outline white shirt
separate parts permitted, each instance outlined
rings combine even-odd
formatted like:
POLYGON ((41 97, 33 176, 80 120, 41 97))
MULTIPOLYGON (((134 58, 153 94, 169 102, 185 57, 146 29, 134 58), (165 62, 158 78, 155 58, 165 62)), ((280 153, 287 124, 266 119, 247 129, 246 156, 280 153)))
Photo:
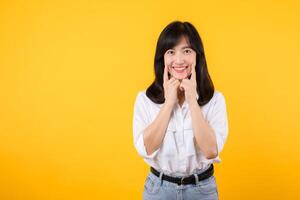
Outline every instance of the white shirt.
POLYGON ((146 95, 146 90, 141 90, 137 95, 134 106, 133 127, 134 145, 138 153, 150 167, 151 166, 167 175, 176 176, 184 176, 202 172, 210 166, 210 164, 214 162, 219 163, 221 162, 219 155, 223 148, 228 134, 228 123, 225 99, 222 93, 215 90, 214 94, 211 100, 201 108, 203 115, 214 131, 216 135, 216 138, 218 154, 216 158, 212 159, 206 159, 196 143, 192 127, 192 123, 188 104, 185 100, 181 108, 179 104, 174 106, 166 132, 162 143, 160 147, 150 155, 147 155, 143 138, 143 131, 157 116, 163 104, 157 104, 151 101, 146 95))

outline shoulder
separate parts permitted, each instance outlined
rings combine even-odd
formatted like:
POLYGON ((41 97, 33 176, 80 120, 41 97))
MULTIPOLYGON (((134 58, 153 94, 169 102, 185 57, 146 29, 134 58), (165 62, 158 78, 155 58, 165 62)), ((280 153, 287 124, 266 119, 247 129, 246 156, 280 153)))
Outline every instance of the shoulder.
POLYGON ((137 92, 136 99, 136 103, 140 104, 144 104, 145 105, 149 104, 150 99, 147 97, 146 93, 146 89, 142 90, 141 90, 137 92))
POLYGON ((212 100, 213 98, 215 102, 220 101, 224 101, 225 103, 225 98, 223 93, 221 91, 215 90, 212 100))
POLYGON ((214 94, 211 100, 212 101, 211 106, 218 109, 219 108, 227 109, 226 108, 226 100, 224 95, 221 91, 215 90, 214 94))
POLYGON ((146 90, 142 90, 138 91, 138 92, 136 96, 136 101, 146 101, 148 97, 146 95, 146 90))
POLYGON ((136 96, 136 103, 140 104, 144 104, 142 105, 144 106, 148 109, 153 108, 159 108, 163 105, 161 104, 157 104, 152 101, 146 94, 146 89, 145 89, 138 91, 138 92, 136 96))
POLYGON ((208 109, 213 108, 216 106, 223 105, 221 106, 225 106, 225 98, 222 92, 218 90, 215 90, 213 95, 209 102, 203 106, 204 109, 208 109))

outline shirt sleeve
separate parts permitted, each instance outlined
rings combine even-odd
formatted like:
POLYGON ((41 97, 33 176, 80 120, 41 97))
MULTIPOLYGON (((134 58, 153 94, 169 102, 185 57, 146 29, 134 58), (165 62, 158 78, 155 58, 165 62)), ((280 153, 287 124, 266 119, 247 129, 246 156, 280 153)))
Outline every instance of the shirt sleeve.
POLYGON ((134 106, 133 123, 133 127, 134 145, 137 151, 140 156, 146 159, 153 159, 157 154, 160 148, 159 148, 151 154, 149 155, 147 154, 146 149, 144 143, 144 137, 143 139, 144 130, 150 123, 150 118, 148 113, 149 113, 145 104, 145 103, 142 92, 139 92, 136 98, 134 106))
POLYGON ((223 148, 228 135, 228 122, 226 106, 225 98, 221 92, 220 91, 215 102, 213 108, 210 118, 208 121, 210 125, 214 131, 216 136, 217 148, 217 156, 215 157, 218 157, 223 148))

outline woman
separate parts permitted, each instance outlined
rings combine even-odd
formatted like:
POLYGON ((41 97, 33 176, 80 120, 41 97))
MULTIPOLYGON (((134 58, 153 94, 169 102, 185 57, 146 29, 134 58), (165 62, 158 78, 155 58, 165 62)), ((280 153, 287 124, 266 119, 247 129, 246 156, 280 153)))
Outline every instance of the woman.
POLYGON ((208 199, 214 200, 219 198, 213 166, 213 162, 220 163, 219 155, 223 148, 228 134, 228 125, 225 99, 222 93, 215 90, 208 72, 202 41, 194 26, 188 22, 175 21, 166 26, 160 35, 157 44, 154 63, 155 80, 147 89, 139 92, 135 100, 133 122, 134 144, 139 154, 150 167, 150 171, 145 181, 143 199, 147 200, 164 199, 168 200, 177 199, 191 200, 208 199))

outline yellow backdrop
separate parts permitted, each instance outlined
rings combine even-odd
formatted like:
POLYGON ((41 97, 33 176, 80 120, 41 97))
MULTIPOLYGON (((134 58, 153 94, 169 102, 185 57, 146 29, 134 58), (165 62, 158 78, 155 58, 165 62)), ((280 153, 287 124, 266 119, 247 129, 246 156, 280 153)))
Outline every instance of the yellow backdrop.
POLYGON ((144 181, 149 169, 133 147, 132 123, 133 105, 137 92, 147 87, 153 79, 153 61, 156 42, 161 31, 169 23, 174 20, 190 21, 197 27, 203 39, 209 70, 217 90, 224 93, 227 103, 229 122, 229 136, 221 156, 222 162, 215 165, 220 199, 224 200, 269 199, 299 199, 300 177, 300 135, 299 108, 300 96, 300 63, 299 59, 300 45, 300 3, 292 0, 280 1, 265 1, 257 0, 245 2, 236 0, 222 1, 77 1, 60 1, 1 1, 0 7, 0 199, 6 200, 127 199, 141 199, 144 181))

